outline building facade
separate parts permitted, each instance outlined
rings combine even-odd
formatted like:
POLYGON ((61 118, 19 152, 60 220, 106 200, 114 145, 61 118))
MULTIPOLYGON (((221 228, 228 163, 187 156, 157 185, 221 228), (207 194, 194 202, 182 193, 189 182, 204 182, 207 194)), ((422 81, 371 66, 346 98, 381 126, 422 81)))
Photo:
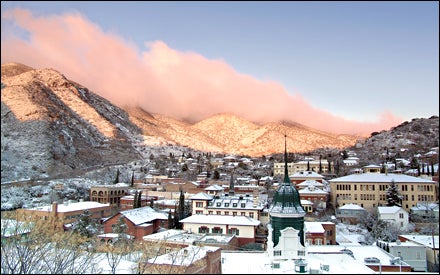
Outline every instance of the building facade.
POLYGON ((368 211, 375 211, 378 206, 383 206, 387 205, 387 201, 386 194, 388 189, 393 181, 397 185, 400 195, 402 195, 402 206, 408 213, 412 207, 419 203, 424 202, 436 202, 438 199, 438 191, 439 183, 434 181, 422 178, 409 176, 403 174, 381 173, 363 173, 361 174, 354 174, 329 180, 331 192, 331 203, 335 209, 346 204, 356 204, 364 208, 368 211))

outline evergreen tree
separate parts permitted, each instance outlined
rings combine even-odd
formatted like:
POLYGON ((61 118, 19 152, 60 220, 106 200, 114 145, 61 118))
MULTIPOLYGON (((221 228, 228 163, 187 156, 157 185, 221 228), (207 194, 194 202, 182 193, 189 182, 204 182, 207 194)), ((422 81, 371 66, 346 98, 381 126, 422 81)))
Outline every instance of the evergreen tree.
POLYGON ((220 175, 218 171, 216 170, 215 170, 213 175, 213 179, 218 180, 220 177, 220 175))
POLYGON ((132 172, 131 181, 131 187, 135 186, 134 185, 134 171, 132 172))
POLYGON ((177 228, 178 230, 179 222, 179 218, 177 209, 177 205, 175 205, 174 210, 174 217, 173 228, 177 228))
POLYGON ((307 171, 310 171, 310 164, 308 160, 307 163, 307 171))
POLYGON ((387 206, 401 206, 402 201, 402 197, 403 196, 399 195, 399 191, 397 185, 396 185, 394 180, 392 180, 387 190, 386 195, 387 202, 387 206))
POLYGON ((171 210, 169 210, 168 215, 168 229, 172 229, 173 227, 173 218, 171 212, 171 210))
POLYGON ((137 208, 140 208, 142 205, 142 191, 140 191, 137 198, 137 208))
POLYGON ((73 230, 74 232, 79 234, 82 236, 89 238, 93 237, 95 234, 99 233, 98 224, 94 221, 92 220, 91 215, 92 215, 89 210, 84 210, 84 212, 80 215, 78 220, 74 226, 73 225, 73 230))
POLYGON ((118 167, 115 179, 113 183, 115 184, 119 183, 119 180, 120 172, 118 167))
POLYGON ((431 162, 431 176, 434 176, 435 175, 434 170, 434 164, 435 163, 431 162))

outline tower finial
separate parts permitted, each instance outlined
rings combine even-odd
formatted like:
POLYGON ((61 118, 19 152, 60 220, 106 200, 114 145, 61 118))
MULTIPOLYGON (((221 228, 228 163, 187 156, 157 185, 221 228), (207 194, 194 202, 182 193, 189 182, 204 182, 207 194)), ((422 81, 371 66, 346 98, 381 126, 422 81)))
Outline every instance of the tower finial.
POLYGON ((285 154, 284 152, 285 165, 284 165, 285 167, 284 172, 285 176, 284 177, 284 183, 286 183, 290 184, 290 179, 288 173, 288 169, 287 152, 287 144, 286 142, 287 136, 285 133, 285 154))

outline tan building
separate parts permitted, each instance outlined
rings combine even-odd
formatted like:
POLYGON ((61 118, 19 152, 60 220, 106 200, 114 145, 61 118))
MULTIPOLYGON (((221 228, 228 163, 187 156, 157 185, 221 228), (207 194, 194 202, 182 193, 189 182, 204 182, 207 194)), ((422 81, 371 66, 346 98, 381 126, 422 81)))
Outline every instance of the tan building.
POLYGON ((62 204, 58 204, 57 202, 54 202, 50 205, 43 206, 32 208, 27 209, 23 208, 16 211, 25 216, 31 216, 40 217, 44 219, 48 219, 50 217, 55 217, 60 219, 64 225, 72 223, 78 220, 78 219, 87 209, 90 213, 92 219, 98 220, 112 215, 112 207, 108 204, 104 204, 96 202, 88 201, 82 201, 78 202, 66 202, 62 204))
MULTIPOLYGON (((328 173, 329 164, 328 160, 322 158, 320 162, 320 160, 305 160, 293 163, 289 163, 287 164, 288 168, 288 171, 289 175, 294 174, 299 172, 310 171, 318 173, 322 173, 324 174, 328 173), (321 162, 321 166, 322 172, 320 172, 320 164, 321 162), (306 168, 310 168, 309 170, 306 168)), ((274 163, 274 176, 283 176, 284 174, 284 162, 280 162, 278 163, 274 163)), ((330 166, 331 171, 334 171, 333 163, 330 162, 330 166)))
POLYGON ((363 173, 361 174, 354 174, 329 180, 331 193, 331 202, 334 208, 349 204, 355 204, 360 206, 371 212, 376 210, 377 206, 384 206, 387 204, 386 193, 392 181, 398 186, 399 194, 403 196, 402 203, 402 208, 409 212, 411 208, 422 202, 436 202, 438 199, 438 191, 439 183, 431 180, 400 174, 384 173, 363 173))
POLYGON ((106 185, 100 185, 92 186, 90 190, 90 200, 95 202, 104 203, 109 203, 110 205, 120 207, 120 201, 121 197, 129 194, 130 187, 129 184, 123 183, 116 183, 118 184, 106 185))

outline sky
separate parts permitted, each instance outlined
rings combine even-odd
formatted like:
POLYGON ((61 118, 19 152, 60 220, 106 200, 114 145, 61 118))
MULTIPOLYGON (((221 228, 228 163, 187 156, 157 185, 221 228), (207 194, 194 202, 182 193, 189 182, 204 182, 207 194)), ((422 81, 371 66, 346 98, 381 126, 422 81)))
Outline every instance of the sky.
POLYGON ((387 130, 413 118, 428 118, 439 113, 439 1, 279 1, 205 1, 132 1, 1 1, 1 63, 19 62, 37 69, 52 68, 120 106, 139 106, 150 112, 197 121, 218 113, 232 113, 258 123, 288 120, 331 133, 367 135, 375 131, 387 130))

